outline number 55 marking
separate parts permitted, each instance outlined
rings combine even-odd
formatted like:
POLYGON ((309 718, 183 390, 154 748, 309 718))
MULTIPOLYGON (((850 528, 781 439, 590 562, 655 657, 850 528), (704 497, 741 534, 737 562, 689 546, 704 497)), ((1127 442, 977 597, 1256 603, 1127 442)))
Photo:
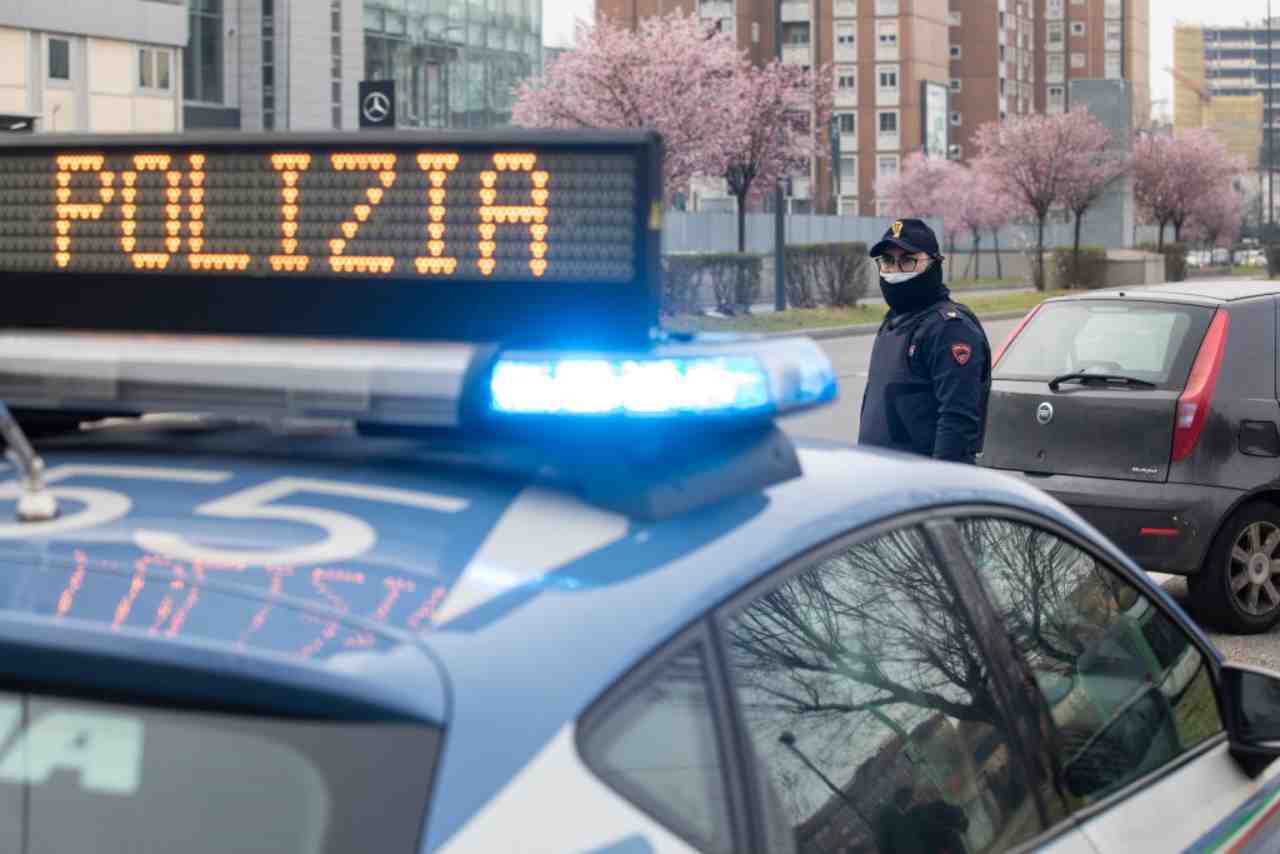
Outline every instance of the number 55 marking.
POLYGON ((194 514, 232 519, 283 520, 309 525, 324 530, 324 538, 310 545, 270 551, 224 549, 194 544, 180 535, 156 530, 137 530, 133 539, 141 548, 173 559, 237 565, 291 565, 339 562, 360 556, 374 546, 377 538, 374 529, 363 520, 347 513, 298 504, 286 505, 271 503, 300 492, 397 504, 438 512, 455 513, 467 508, 467 500, 415 491, 314 479, 283 477, 203 504, 195 509, 194 514))

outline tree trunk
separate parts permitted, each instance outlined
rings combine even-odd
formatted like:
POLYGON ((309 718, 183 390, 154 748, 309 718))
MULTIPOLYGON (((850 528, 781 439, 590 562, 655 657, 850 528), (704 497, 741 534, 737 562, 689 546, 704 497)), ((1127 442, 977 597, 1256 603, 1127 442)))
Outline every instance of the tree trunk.
POLYGON ((1183 224, 1181 220, 1174 220, 1174 243, 1181 243, 1181 229, 1183 224))
POLYGON ((1165 225, 1167 221, 1158 221, 1158 230, 1157 251, 1161 253, 1163 249, 1164 231, 1165 225))
POLYGON ((1003 279, 1002 264, 999 243, 998 244, 999 229, 992 229, 993 240, 998 279, 1003 279))
POLYGON ((1080 260, 1080 240, 1082 225, 1083 212, 1075 212, 1073 243, 1071 273, 1071 280, 1070 287, 1076 287, 1080 286, 1079 278, 1080 260))
POLYGON ((972 229, 973 239, 974 279, 981 278, 981 269, 980 265, 981 257, 980 253, 981 233, 978 229, 972 229))
POLYGON ((1034 285, 1036 290, 1042 292, 1046 290, 1044 262, 1044 232, 1046 215, 1042 214, 1037 217, 1036 263, 1034 273, 1034 285))
POLYGON ((745 206, 747 194, 745 190, 735 196, 737 200, 737 250, 740 254, 745 252, 745 206))
POLYGON ((954 275, 955 240, 953 234, 949 242, 947 260, 947 278, 952 278, 954 275))

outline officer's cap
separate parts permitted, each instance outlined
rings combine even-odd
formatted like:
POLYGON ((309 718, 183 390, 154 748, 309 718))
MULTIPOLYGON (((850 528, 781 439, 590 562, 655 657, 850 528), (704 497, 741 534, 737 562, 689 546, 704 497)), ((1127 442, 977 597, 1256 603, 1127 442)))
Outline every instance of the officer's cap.
POLYGON ((884 234, 881 240, 872 247, 869 254, 873 258, 883 255, 888 248, 896 247, 910 254, 923 252, 933 257, 941 258, 938 241, 932 229, 922 219, 908 218, 895 221, 884 234))

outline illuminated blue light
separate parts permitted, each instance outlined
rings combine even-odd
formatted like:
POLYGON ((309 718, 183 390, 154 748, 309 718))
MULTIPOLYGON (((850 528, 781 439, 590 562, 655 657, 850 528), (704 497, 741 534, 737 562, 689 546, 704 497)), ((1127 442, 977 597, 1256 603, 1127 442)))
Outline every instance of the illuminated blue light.
POLYGON ((764 412, 772 408, 768 376, 757 358, 733 356, 606 360, 602 359, 525 360, 499 359, 489 384, 495 412, 515 414, 560 414, 665 416, 682 414, 741 413, 764 412))

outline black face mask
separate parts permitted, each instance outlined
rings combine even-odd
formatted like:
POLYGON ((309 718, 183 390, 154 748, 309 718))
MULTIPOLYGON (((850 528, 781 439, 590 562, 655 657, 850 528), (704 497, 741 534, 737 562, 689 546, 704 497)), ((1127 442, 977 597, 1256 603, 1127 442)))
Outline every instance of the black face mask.
POLYGON ((943 283, 941 264, 935 259, 926 271, 904 282, 888 283, 882 276, 879 281, 881 292, 888 306, 896 313, 903 314, 915 312, 948 298, 949 291, 943 283))

